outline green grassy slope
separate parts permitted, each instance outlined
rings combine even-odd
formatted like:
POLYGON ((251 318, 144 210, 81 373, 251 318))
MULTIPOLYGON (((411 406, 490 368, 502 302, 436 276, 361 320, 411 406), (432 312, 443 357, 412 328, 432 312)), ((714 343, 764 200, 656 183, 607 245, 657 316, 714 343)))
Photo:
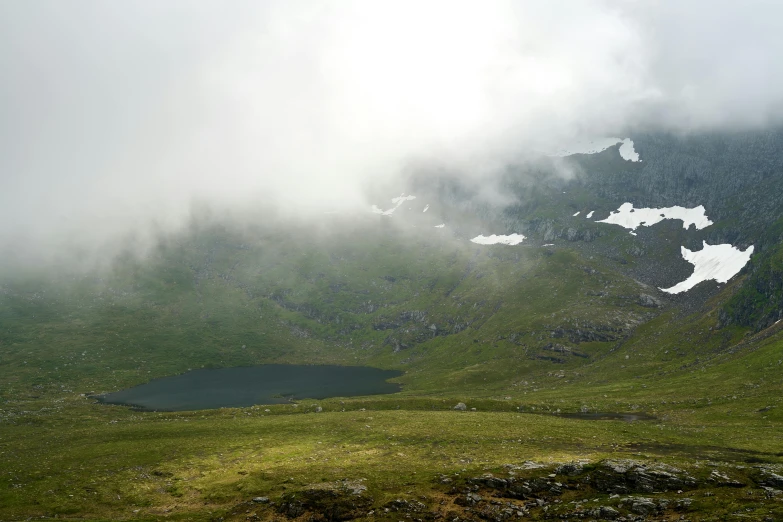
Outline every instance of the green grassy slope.
MULTIPOLYGON (((738 474, 737 464, 780 464, 783 338, 774 328, 754 335, 742 327, 718 328, 719 310, 735 291, 735 281, 695 313, 643 306, 639 296, 652 290, 615 270, 617 262, 581 248, 478 246, 449 237, 377 227, 300 242, 285 234, 208 229, 167 242, 148 261, 120 260, 100 278, 3 283, 0 303, 2 404, 0 408, 0 520, 35 516, 89 519, 213 519, 227 516, 253 496, 278 496, 313 484, 363 478, 377 507, 399 497, 424 498, 429 506, 451 497, 439 481, 443 473, 457 480, 528 460, 555 463, 578 459, 631 458, 692 467, 698 460, 711 460, 738 474), (402 393, 389 396, 318 401, 324 412, 314 413, 313 400, 293 405, 176 413, 142 413, 96 403, 84 394, 114 390, 197 367, 247 365, 269 362, 366 364, 404 370, 402 393), (578 421, 549 414, 584 409, 591 411, 647 411, 658 418, 650 422, 578 421), (459 400, 478 410, 462 414, 451 409, 459 400)), ((705 520, 751 506, 748 488, 701 499, 688 516, 705 520)), ((258 516, 270 518, 275 512, 265 507, 258 516)), ((599 241, 617 241, 610 233, 599 241)))

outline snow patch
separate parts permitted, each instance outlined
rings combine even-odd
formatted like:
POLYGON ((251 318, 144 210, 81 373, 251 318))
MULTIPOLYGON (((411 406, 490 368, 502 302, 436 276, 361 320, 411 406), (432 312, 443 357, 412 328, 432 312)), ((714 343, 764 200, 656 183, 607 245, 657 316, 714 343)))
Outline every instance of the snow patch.
POLYGON ((709 245, 704 240, 702 251, 691 251, 681 246, 682 255, 685 260, 694 265, 694 272, 690 277, 674 286, 666 289, 660 288, 665 292, 674 294, 688 291, 700 282, 713 279, 719 283, 725 283, 739 272, 748 262, 754 250, 753 244, 743 251, 729 244, 709 245))
POLYGON ((427 204, 423 210, 423 212, 427 212, 427 211, 429 208, 429 204, 427 204))
POLYGON ((548 246, 554 246, 554 244, 550 243, 542 245, 545 247, 548 246))
POLYGON ((687 229, 692 225, 700 230, 714 223, 705 215, 705 208, 701 205, 691 209, 678 206, 663 208, 644 208, 634 209, 633 204, 626 202, 619 207, 618 211, 611 212, 609 217, 604 220, 596 221, 602 223, 616 224, 629 229, 634 230, 640 226, 651 226, 665 219, 679 219, 683 221, 683 228, 687 229))
POLYGON ((485 245, 497 244, 516 245, 521 243, 526 237, 523 235, 514 233, 516 234, 504 235, 494 235, 486 236, 480 235, 470 240, 473 243, 485 245))
POLYGON ((434 228, 444 228, 445 226, 445 224, 441 224, 434 226, 434 228))
POLYGON ((586 216, 587 219, 593 218, 592 217, 594 213, 594 211, 590 211, 586 216))
POLYGON ((405 201, 410 201, 416 199, 416 197, 411 195, 407 196, 402 194, 398 197, 392 198, 393 207, 387 210, 380 209, 377 205, 372 205, 371 212, 376 214, 389 216, 393 214, 395 210, 401 206, 405 201))
POLYGON ((627 138, 622 140, 622 144, 619 149, 619 152, 622 158, 628 161, 637 162, 641 162, 639 155, 635 150, 634 145, 632 140, 627 138))
POLYGON ((619 143, 623 144, 619 147, 619 152, 622 158, 628 161, 637 162, 641 161, 637 152, 635 151, 633 141, 628 138, 606 137, 589 140, 573 142, 566 146, 562 146, 554 153, 548 155, 558 157, 563 157, 578 154, 594 154, 599 153, 619 143))
POLYGON ((574 217, 578 216, 581 212, 582 211, 577 211, 577 212, 573 214, 573 218, 574 217))

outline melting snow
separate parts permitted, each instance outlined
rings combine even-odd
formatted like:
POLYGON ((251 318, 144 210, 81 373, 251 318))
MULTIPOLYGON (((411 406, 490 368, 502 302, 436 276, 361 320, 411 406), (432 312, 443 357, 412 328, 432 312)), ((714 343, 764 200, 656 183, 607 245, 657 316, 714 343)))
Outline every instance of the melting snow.
POLYGON ((500 235, 494 235, 486 236, 480 235, 470 240, 472 242, 479 244, 486 245, 497 244, 516 245, 522 242, 526 237, 520 234, 500 235))
POLYGON ((579 215, 581 211, 577 211, 577 212, 573 214, 573 217, 575 217, 579 215))
POLYGON ((628 161, 638 162, 641 161, 637 152, 635 151, 633 141, 628 138, 605 137, 586 141, 575 142, 566 147, 562 147, 550 156, 564 157, 576 154, 592 154, 599 153, 619 143, 623 144, 619 147, 619 152, 622 158, 628 161))
POLYGON ((550 243, 542 245, 545 247, 548 246, 554 246, 554 244, 550 243))
POLYGON ((423 210, 423 212, 427 212, 427 211, 429 208, 429 204, 427 204, 423 210))
POLYGON ((434 226, 434 228, 444 228, 445 226, 445 224, 441 224, 434 226))
POLYGON ((594 211, 590 211, 586 216, 587 219, 593 218, 592 217, 594 213, 594 211))
POLYGON ((653 208, 646 208, 634 209, 632 203, 624 203, 617 211, 613 211, 608 218, 596 222, 615 224, 634 230, 640 226, 651 226, 665 219, 679 219, 683 221, 683 228, 687 229, 693 224, 698 229, 704 228, 714 223, 705 215, 705 208, 701 205, 691 209, 678 206, 657 209, 653 208))
POLYGON ((754 250, 754 246, 749 246, 744 252, 729 244, 709 245, 704 241, 702 251, 691 251, 681 246, 682 255, 685 260, 694 265, 694 272, 689 278, 668 289, 661 288, 662 291, 674 294, 688 291, 700 282, 712 279, 720 283, 725 283, 740 271, 748 262, 754 250))
POLYGON ((404 202, 416 199, 416 197, 411 195, 407 196, 403 194, 402 195, 391 200, 395 205, 391 209, 385 210, 381 209, 375 205, 372 205, 371 212, 381 215, 392 215, 395 210, 401 206, 404 202))
POLYGON ((627 138, 622 140, 622 144, 619 149, 619 152, 622 158, 628 161, 636 162, 640 162, 639 154, 635 150, 634 145, 632 140, 627 138))

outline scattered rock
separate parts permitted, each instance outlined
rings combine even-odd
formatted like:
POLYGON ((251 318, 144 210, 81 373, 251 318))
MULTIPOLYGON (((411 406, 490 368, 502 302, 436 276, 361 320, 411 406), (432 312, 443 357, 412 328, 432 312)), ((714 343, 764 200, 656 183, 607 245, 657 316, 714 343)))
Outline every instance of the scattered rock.
POLYGON ((691 498, 681 498, 683 499, 678 499, 675 505, 675 509, 681 511, 689 509, 693 501, 691 498))
POLYGON ((421 502, 413 500, 396 499, 384 505, 384 508, 392 512, 415 513, 426 512, 427 506, 421 502))
POLYGON ((260 503, 264 504, 269 503, 270 499, 268 497, 264 497, 263 496, 259 497, 255 497, 251 500, 256 503, 260 503))
POLYGON ((455 405, 453 409, 455 410, 462 411, 466 411, 467 409, 466 403, 460 402, 456 405, 455 405))
POLYGON ((349 520, 362 516, 372 504, 372 498, 366 495, 366 486, 360 481, 339 481, 341 482, 313 484, 300 491, 284 494, 278 506, 278 511, 289 518, 297 518, 308 512, 312 513, 311 520, 327 522, 349 520))
POLYGON ((463 497, 457 498, 455 501, 456 504, 466 506, 474 506, 483 500, 483 497, 477 493, 469 492, 463 497))

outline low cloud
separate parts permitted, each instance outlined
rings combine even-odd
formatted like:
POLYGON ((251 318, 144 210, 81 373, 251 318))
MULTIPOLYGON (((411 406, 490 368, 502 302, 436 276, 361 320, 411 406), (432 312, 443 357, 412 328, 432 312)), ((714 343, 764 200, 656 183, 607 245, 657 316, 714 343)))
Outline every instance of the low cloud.
POLYGON ((50 257, 65 250, 91 251, 134 234, 140 245, 157 234, 175 231, 189 220, 194 205, 206 203, 223 211, 272 208, 299 220, 337 209, 368 209, 367 188, 392 185, 416 161, 439 163, 467 175, 484 176, 537 150, 550 150, 565 140, 654 129, 681 132, 761 127, 779 123, 783 110, 783 36, 776 25, 783 10, 772 2, 748 2, 735 6, 703 1, 679 2, 538 1, 477 3, 464 1, 216 2, 183 1, 114 3, 80 0, 65 3, 52 1, 0 3, 0 148, 0 246, 31 257, 50 257))

